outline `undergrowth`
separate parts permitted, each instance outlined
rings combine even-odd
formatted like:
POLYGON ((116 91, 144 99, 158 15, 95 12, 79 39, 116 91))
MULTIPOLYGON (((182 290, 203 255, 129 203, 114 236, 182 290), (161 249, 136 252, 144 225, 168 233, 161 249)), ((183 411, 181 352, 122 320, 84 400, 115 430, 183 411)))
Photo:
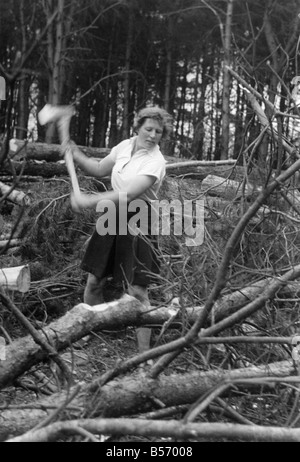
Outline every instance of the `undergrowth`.
MULTIPOLYGON (((30 291, 26 294, 13 296, 14 301, 33 323, 46 323, 60 316, 82 300, 86 276, 78 267, 84 251, 84 244, 92 232, 97 218, 95 210, 74 214, 70 207, 68 181, 54 180, 31 186, 32 203, 23 217, 17 233, 23 244, 3 261, 18 264, 30 263, 32 281, 30 291)), ((239 211, 232 214, 233 206, 220 215, 219 210, 209 207, 205 208, 205 236, 203 244, 198 247, 186 247, 183 236, 159 236, 159 257, 161 264, 160 279, 150 289, 151 304, 155 306, 167 306, 175 297, 181 306, 181 313, 176 324, 163 330, 162 326, 153 326, 152 346, 158 346, 185 335, 191 326, 184 309, 204 304, 214 284, 227 241, 242 212, 249 204, 244 204, 239 211)), ((228 274, 224 294, 239 290, 265 277, 278 276, 299 262, 298 252, 300 241, 297 219, 287 215, 286 208, 272 201, 271 212, 250 223, 235 248, 228 274)), ((232 369, 291 359, 291 346, 284 344, 268 344, 258 343, 201 345, 195 345, 178 356, 166 370, 165 374, 184 373, 193 370, 232 369)), ((226 396, 226 404, 255 424, 284 425, 288 422, 297 424, 295 405, 298 393, 289 384, 273 384, 272 386, 256 385, 253 389, 242 386, 231 387, 226 396)), ((298 332, 299 307, 298 289, 295 285, 295 293, 277 296, 265 304, 264 308, 248 319, 223 332, 222 336, 290 336, 298 332)), ((85 368, 89 363, 89 372, 77 364, 78 375, 82 372, 86 380, 114 366, 115 362, 137 353, 134 329, 128 328, 95 334, 85 351, 86 357, 85 368), (103 355, 97 355, 100 347, 103 355)), ((198 421, 231 421, 233 417, 221 400, 213 403, 199 417, 198 421)), ((5 309, 1 314, 2 323, 14 339, 23 332, 5 309)), ((82 178, 81 187, 86 190, 99 189, 98 185, 82 178)), ((16 218, 17 210, 11 216, 12 221, 16 218)), ((127 441, 125 437, 119 441, 127 441)))

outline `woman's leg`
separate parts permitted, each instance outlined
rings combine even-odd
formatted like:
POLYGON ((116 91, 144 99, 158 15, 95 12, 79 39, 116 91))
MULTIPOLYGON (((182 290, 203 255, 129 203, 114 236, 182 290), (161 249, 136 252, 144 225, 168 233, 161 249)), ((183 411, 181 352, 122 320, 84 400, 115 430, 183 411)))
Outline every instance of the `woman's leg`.
MULTIPOLYGON (((128 293, 133 296, 140 301, 143 305, 146 312, 150 307, 150 303, 148 295, 148 291, 147 287, 136 285, 130 285, 128 288, 128 293)), ((141 353, 150 349, 151 332, 150 328, 141 327, 136 329, 137 340, 139 352, 141 353)))
MULTIPOLYGON (((88 305, 92 306, 100 304, 104 302, 103 291, 103 287, 105 283, 106 279, 100 279, 89 272, 83 298, 84 303, 88 304, 88 305)), ((76 342, 74 345, 81 348, 85 346, 91 338, 90 333, 84 337, 76 342)))
POLYGON ((92 306, 103 303, 104 301, 103 292, 103 288, 106 281, 106 279, 100 279, 93 275, 94 274, 89 273, 88 276, 86 286, 84 292, 84 303, 88 304, 88 305, 92 306))

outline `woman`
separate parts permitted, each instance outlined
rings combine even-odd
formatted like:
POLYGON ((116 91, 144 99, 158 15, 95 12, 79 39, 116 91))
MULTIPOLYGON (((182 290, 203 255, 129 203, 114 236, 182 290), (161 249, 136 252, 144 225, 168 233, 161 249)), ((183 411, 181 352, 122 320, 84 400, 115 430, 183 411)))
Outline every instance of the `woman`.
MULTIPOLYGON (((73 148, 73 156, 75 163, 89 175, 100 178, 111 174, 111 180, 112 190, 103 193, 72 195, 71 202, 73 210, 78 211, 84 208, 101 208, 101 203, 112 201, 118 212, 122 206, 122 199, 128 205, 137 199, 143 200, 148 213, 148 228, 146 233, 137 235, 129 230, 127 224, 135 213, 128 213, 126 219, 126 233, 120 233, 119 228, 124 229, 124 224, 117 221, 120 214, 116 213, 117 225, 113 232, 105 234, 97 226, 90 240, 80 268, 89 273, 84 293, 84 302, 92 306, 103 302, 103 288, 107 277, 111 276, 116 285, 121 284, 127 289, 128 293, 141 301, 147 310, 150 305, 148 294, 148 286, 152 279, 153 275, 159 271, 159 267, 155 252, 155 240, 151 233, 151 202, 158 199, 158 192, 165 174, 165 160, 159 148, 160 141, 167 138, 172 131, 171 116, 163 109, 156 107, 149 107, 141 110, 137 115, 134 122, 134 128, 137 135, 120 143, 111 150, 110 154, 100 161, 86 156, 77 148, 73 148)), ((137 332, 138 347, 140 352, 149 349, 151 333, 151 329, 139 328, 137 332)))

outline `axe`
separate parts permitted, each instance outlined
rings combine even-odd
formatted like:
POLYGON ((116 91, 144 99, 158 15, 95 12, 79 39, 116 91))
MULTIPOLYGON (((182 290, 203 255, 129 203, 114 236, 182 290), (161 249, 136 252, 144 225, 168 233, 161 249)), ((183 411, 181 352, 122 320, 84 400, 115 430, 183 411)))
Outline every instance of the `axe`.
POLYGON ((80 190, 77 177, 76 172, 74 165, 72 153, 70 143, 70 136, 69 132, 70 122, 72 117, 75 113, 74 107, 65 105, 56 106, 50 104, 46 104, 43 108, 38 114, 38 119, 40 124, 44 125, 51 122, 56 122, 59 134, 61 144, 61 148, 66 164, 67 169, 70 177, 73 190, 75 195, 80 195, 80 190))

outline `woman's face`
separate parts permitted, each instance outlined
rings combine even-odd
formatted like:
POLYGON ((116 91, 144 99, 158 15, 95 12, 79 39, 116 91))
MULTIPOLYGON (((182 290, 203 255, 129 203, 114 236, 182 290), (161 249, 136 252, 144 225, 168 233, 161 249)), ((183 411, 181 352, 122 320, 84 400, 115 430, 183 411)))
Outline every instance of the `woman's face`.
POLYGON ((137 143, 137 149, 145 149, 150 150, 154 148, 160 141, 162 137, 163 133, 163 126, 156 120, 150 118, 146 118, 143 124, 140 128, 138 132, 137 143))

